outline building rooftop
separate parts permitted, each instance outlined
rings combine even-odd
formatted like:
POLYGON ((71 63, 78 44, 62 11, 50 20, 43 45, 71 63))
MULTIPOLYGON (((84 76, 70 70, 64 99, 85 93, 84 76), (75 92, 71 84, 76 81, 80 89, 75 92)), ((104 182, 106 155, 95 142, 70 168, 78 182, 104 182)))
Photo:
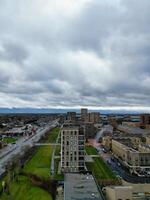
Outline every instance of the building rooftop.
POLYGON ((94 200, 92 199, 99 200, 103 200, 103 198, 100 193, 98 189, 95 181, 92 175, 88 174, 72 173, 69 173, 65 174, 65 179, 64 196, 64 200, 94 200))
POLYGON ((146 129, 142 129, 137 127, 135 127, 124 125, 119 125, 118 128, 119 130, 125 132, 129 134, 141 134, 141 135, 145 134, 145 135, 150 133, 150 130, 146 129))
POLYGON ((133 187, 131 186, 108 186, 108 188, 117 189, 122 189, 120 190, 125 189, 133 189, 133 187))

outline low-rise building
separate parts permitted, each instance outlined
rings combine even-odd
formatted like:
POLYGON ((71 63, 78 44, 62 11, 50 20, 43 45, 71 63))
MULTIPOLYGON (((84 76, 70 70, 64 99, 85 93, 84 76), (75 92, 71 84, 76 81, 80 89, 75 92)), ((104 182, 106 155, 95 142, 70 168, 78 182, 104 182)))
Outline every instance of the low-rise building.
POLYGON ((102 200, 104 199, 102 194, 103 193, 99 191, 96 183, 93 176, 90 174, 83 173, 85 174, 77 173, 67 173, 65 174, 64 189, 64 200, 98 200, 102 200))
POLYGON ((149 200, 150 198, 150 189, 149 191, 150 185, 148 184, 133 184, 127 183, 121 186, 109 186, 105 188, 104 189, 106 196, 106 200, 149 200))
POLYGON ((109 186, 111 187, 106 187, 106 200, 132 200, 132 187, 130 186, 109 186))
POLYGON ((108 136, 106 136, 102 138, 102 144, 106 149, 110 150, 111 148, 112 141, 112 137, 108 136))
POLYGON ((112 150, 115 156, 119 158, 122 162, 125 165, 129 168, 131 172, 139 170, 150 170, 150 152, 144 152, 140 151, 140 149, 137 150, 124 144, 120 141, 114 140, 113 138, 112 143, 112 150))
POLYGON ((146 139, 146 144, 149 145, 150 145, 150 136, 147 136, 146 139))

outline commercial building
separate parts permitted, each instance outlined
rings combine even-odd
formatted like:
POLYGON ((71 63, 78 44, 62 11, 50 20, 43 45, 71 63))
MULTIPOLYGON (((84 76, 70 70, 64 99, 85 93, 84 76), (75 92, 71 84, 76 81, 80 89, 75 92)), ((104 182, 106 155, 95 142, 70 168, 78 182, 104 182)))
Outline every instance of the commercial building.
POLYGON ((79 126, 71 125, 67 124, 63 126, 61 130, 61 170, 64 172, 76 172, 83 171, 85 168, 85 150, 84 145, 85 141, 84 132, 84 128, 79 126))
POLYGON ((65 174, 64 191, 64 200, 99 200, 103 200, 103 198, 102 194, 98 189, 97 185, 92 175, 90 174, 72 173, 67 173, 65 174))

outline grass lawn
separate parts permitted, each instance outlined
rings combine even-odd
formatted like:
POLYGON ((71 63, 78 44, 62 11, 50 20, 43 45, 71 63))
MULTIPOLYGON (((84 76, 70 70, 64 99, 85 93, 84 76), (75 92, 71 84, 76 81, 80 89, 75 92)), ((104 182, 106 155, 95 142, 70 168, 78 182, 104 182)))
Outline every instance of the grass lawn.
POLYGON ((50 130, 47 137, 46 142, 50 142, 51 143, 56 142, 56 140, 58 136, 60 129, 59 128, 55 128, 51 130, 50 130))
MULTIPOLYGON (((95 176, 97 180, 100 179, 114 179, 116 178, 114 174, 107 164, 99 157, 95 157, 94 159, 93 157, 94 162, 88 162, 87 161, 86 166, 89 171, 92 171, 93 175, 95 176)), ((91 146, 86 146, 85 149, 86 149, 86 153, 89 155, 98 155, 98 154, 95 148, 91 146)))
POLYGON ((89 162, 91 163, 86 163, 87 168, 90 172, 91 170, 94 176, 95 176, 97 180, 100 179, 114 179, 116 178, 113 172, 112 171, 105 163, 101 158, 97 157, 92 159, 94 159, 94 162, 93 163, 89 162))
POLYGON ((15 138, 10 137, 6 137, 2 139, 4 140, 3 141, 7 143, 11 143, 16 142, 17 139, 15 138))
POLYGON ((56 146, 55 152, 55 156, 60 156, 61 146, 56 146))
POLYGON ((62 174, 58 174, 58 169, 60 161, 60 158, 55 158, 54 163, 55 166, 54 177, 56 180, 63 180, 64 179, 64 175, 62 174))
POLYGON ((24 171, 28 173, 32 173, 37 175, 40 176, 47 178, 50 177, 50 170, 51 158, 53 151, 53 147, 51 146, 42 146, 38 148, 36 152, 31 159, 32 160, 29 160, 26 164, 24 168, 24 171))
MULTIPOLYGON (((10 189, 11 197, 6 194, 4 194, 0 196, 0 200, 48 200, 52 200, 52 198, 50 194, 42 189, 33 185, 32 184, 28 178, 24 176, 19 176, 19 182, 15 181, 10 184, 10 189)), ((27 161, 25 165, 23 170, 27 173, 31 173, 45 178, 50 178, 50 171, 51 159, 54 148, 54 146, 40 146, 42 147, 38 147, 35 153, 29 161, 27 161)), ((55 142, 58 136, 59 132, 59 128, 55 128, 48 133, 47 137, 44 142, 55 142)), ((60 150, 60 147, 56 147, 56 155, 58 155, 60 150)), ((2 182, 2 180, 7 180, 7 174, 1 181, 0 179, 0 185, 2 182)), ((58 165, 58 161, 55 161, 57 166, 56 175, 57 177, 58 165)), ((61 174, 59 177, 59 174, 57 178, 60 178, 61 174)), ((1 184, 0 187, 1 189, 1 184)))
POLYGON ((42 189, 38 187, 32 185, 28 178, 23 176, 19 176, 19 180, 17 183, 16 181, 11 184, 10 189, 10 195, 4 194, 0 196, 0 199, 3 200, 35 200, 52 200, 52 198, 50 194, 42 189))
POLYGON ((94 147, 86 145, 85 148, 87 154, 90 155, 98 155, 97 151, 94 147))

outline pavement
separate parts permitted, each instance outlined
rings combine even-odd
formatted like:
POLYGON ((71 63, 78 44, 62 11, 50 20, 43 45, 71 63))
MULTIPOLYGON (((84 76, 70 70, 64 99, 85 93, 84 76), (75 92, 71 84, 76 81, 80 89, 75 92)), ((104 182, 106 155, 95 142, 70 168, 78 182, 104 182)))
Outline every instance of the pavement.
POLYGON ((35 132, 37 133, 29 137, 27 136, 22 138, 17 141, 16 140, 16 144, 9 145, 0 151, 0 176, 5 172, 5 168, 7 164, 13 160, 16 156, 20 156, 23 155, 26 150, 34 146, 34 144, 38 142, 43 135, 52 128, 56 127, 57 125, 57 120, 51 122, 44 127, 41 128, 41 127, 35 132))
POLYGON ((54 150, 53 151, 51 160, 50 173, 52 175, 54 175, 55 169, 54 161, 55 157, 55 154, 56 146, 61 144, 58 143, 60 135, 60 131, 56 140, 56 142, 54 146, 54 150))
POLYGON ((58 143, 57 144, 55 143, 36 143, 33 145, 38 146, 60 146, 62 144, 58 143))

